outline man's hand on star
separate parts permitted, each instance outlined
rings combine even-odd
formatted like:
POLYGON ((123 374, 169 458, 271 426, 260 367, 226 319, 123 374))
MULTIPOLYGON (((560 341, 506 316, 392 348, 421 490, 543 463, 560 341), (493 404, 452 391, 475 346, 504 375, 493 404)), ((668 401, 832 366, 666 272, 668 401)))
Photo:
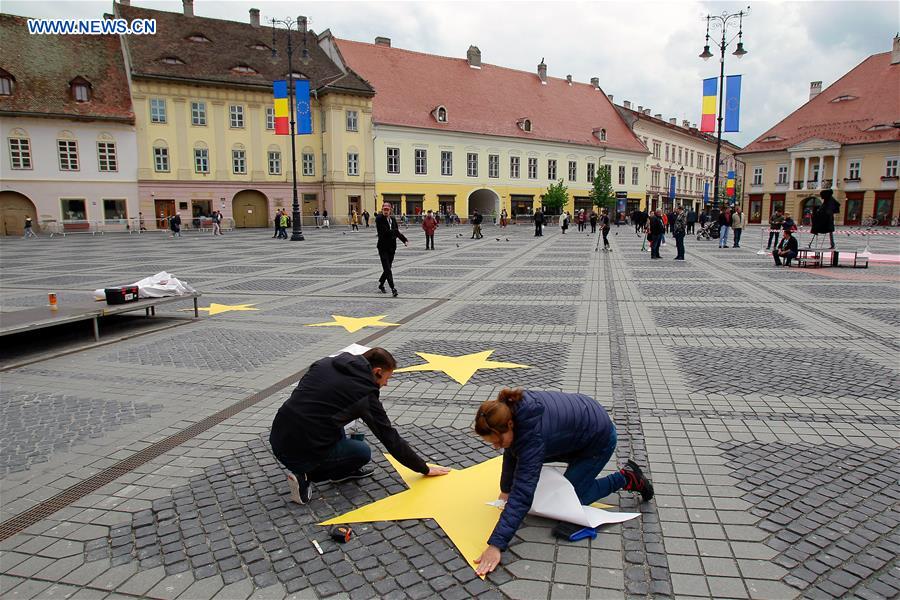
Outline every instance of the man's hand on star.
POLYGON ((475 573, 480 576, 486 575, 496 569, 499 564, 501 557, 501 553, 500 549, 490 544, 478 559, 474 562, 479 565, 475 573))
POLYGON ((436 466, 429 466, 429 471, 425 476, 432 477, 447 475, 450 471, 450 469, 446 467, 436 466))

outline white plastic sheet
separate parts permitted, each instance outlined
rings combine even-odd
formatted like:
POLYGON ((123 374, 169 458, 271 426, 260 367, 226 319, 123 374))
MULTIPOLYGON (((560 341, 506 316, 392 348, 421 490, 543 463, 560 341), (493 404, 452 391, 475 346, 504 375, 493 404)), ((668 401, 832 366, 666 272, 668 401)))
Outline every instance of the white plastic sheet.
MULTIPOLYGON (((163 271, 151 276, 140 280, 131 285, 137 285, 139 289, 139 298, 158 298, 191 294, 197 292, 194 288, 188 284, 179 280, 167 272, 163 271)), ((105 300, 105 293, 104 289, 98 289, 94 291, 94 297, 99 300, 105 300)))

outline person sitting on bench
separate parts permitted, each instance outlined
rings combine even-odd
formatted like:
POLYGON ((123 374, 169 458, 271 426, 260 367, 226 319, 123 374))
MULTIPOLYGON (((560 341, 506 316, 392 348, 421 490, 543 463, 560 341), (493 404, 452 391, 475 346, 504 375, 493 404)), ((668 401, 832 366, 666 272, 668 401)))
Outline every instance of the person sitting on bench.
POLYGON ((360 355, 345 353, 319 360, 312 364, 291 395, 276 414, 269 439, 275 457, 289 471, 288 480, 292 500, 300 505, 310 501, 313 482, 329 481, 333 483, 367 477, 373 473, 373 468, 364 466, 371 462, 371 449, 362 439, 347 438, 343 427, 360 418, 399 462, 411 470, 427 476, 440 476, 450 472, 446 467, 428 466, 400 436, 391 424, 379 399, 380 389, 386 385, 396 367, 396 360, 387 350, 375 347, 360 355))
POLYGON ((782 266, 782 258, 785 266, 790 266, 791 262, 798 254, 798 240, 793 236, 791 231, 785 230, 783 233, 783 238, 775 250, 772 254, 776 266, 782 266))

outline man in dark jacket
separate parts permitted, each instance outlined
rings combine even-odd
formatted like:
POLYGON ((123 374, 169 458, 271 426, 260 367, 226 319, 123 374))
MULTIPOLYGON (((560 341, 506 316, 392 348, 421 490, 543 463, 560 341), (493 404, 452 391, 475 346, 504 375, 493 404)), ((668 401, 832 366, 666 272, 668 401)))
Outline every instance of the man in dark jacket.
POLYGON ((695 224, 697 221, 697 214, 692 208, 686 212, 686 234, 694 234, 695 230, 695 224))
POLYGON ((471 220, 471 224, 473 225, 472 239, 479 239, 483 238, 483 234, 481 232, 481 225, 483 222, 483 217, 478 210, 474 210, 471 220))
POLYGON ((535 228, 535 237, 542 236, 542 232, 544 221, 544 215, 541 209, 539 207, 534 213, 534 217, 533 217, 535 228))
POLYGON ((380 388, 386 385, 396 367, 396 362, 391 354, 382 348, 373 348, 360 355, 344 353, 317 361, 311 365, 288 400, 281 406, 273 422, 270 440, 274 455, 291 473, 288 477, 292 500, 302 505, 310 501, 313 482, 329 481, 336 482, 362 478, 372 474, 373 468, 364 466, 371 461, 371 449, 362 439, 347 439, 343 427, 357 419, 361 419, 399 462, 413 471, 430 476, 444 475, 450 471, 443 467, 429 467, 400 436, 391 424, 379 398, 380 388))
POLYGON ((408 246, 408 240, 400 231, 396 220, 391 214, 392 207, 390 203, 384 202, 381 213, 375 216, 375 222, 378 238, 377 247, 383 270, 382 274, 379 280, 379 289, 382 293, 386 293, 384 285, 386 281, 391 288, 393 297, 398 297, 398 292, 395 287, 391 269, 397 246, 397 238, 408 246))
POLYGON ((823 203, 813 212, 811 233, 814 235, 828 233, 830 241, 830 249, 834 249, 835 246, 833 234, 834 230, 834 215, 839 212, 840 206, 833 196, 833 191, 830 189, 826 189, 819 192, 823 203))
POLYGON ((673 219, 672 232, 676 242, 676 246, 677 254, 674 260, 685 260, 685 253, 684 238, 686 234, 686 230, 687 224, 685 212, 683 206, 680 205, 675 208, 675 215, 673 219))
POLYGON ((649 219, 649 225, 648 238, 651 244, 651 259, 657 259, 661 258, 660 249, 662 238, 665 232, 665 226, 663 222, 661 210, 657 209, 649 219))
POLYGON ((798 240, 793 236, 791 231, 785 229, 783 238, 778 247, 773 251, 772 255, 776 266, 782 266, 782 259, 785 266, 790 266, 791 262, 798 254, 798 240))

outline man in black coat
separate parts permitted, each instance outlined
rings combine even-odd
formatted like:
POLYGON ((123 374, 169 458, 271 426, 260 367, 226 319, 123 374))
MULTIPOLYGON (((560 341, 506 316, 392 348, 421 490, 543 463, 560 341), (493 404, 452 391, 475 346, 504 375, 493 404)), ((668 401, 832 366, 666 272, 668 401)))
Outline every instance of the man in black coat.
POLYGON ((820 196, 822 200, 822 205, 817 208, 813 214, 811 233, 816 235, 828 233, 830 240, 830 249, 834 249, 835 246, 833 234, 834 230, 834 216, 840 209, 839 203, 835 200, 831 189, 825 189, 820 192, 820 196))
POLYGON ((689 209, 686 214, 686 234, 693 234, 694 232, 695 224, 697 220, 697 213, 693 209, 689 209))
POLYGON ((429 467, 401 437, 391 424, 379 397, 381 388, 386 385, 396 367, 396 361, 390 353, 382 348, 373 348, 360 355, 345 353, 319 360, 312 364, 291 395, 276 414, 269 439, 274 455, 291 473, 288 478, 292 501, 303 505, 311 499, 312 483, 326 481, 337 482, 366 477, 372 474, 373 468, 364 466, 371 461, 371 449, 362 439, 346 438, 344 427, 357 419, 361 419, 399 462, 413 471, 429 476, 445 475, 450 470, 443 467, 429 467))
POLYGON ((661 259, 660 248, 662 238, 665 232, 665 226, 662 219, 662 214, 661 210, 657 210, 649 218, 649 227, 648 238, 650 239, 651 247, 651 259, 661 259))
POLYGON ((535 211, 533 219, 535 227, 535 237, 542 236, 542 230, 544 222, 544 214, 540 208, 535 211))
POLYGON ((383 269, 383 273, 379 279, 379 289, 382 293, 386 293, 384 285, 386 281, 391 288, 393 297, 398 297, 398 292, 395 286, 391 269, 397 246, 397 238, 408 246, 408 240, 400 231, 396 220, 391 214, 392 207, 390 203, 384 202, 382 212, 376 215, 375 222, 378 237, 377 248, 383 269))
POLYGON ((791 262, 798 254, 798 240, 793 236, 791 231, 785 229, 783 238, 778 247, 773 251, 772 255, 776 266, 781 266, 783 258, 785 266, 790 266, 791 262))

